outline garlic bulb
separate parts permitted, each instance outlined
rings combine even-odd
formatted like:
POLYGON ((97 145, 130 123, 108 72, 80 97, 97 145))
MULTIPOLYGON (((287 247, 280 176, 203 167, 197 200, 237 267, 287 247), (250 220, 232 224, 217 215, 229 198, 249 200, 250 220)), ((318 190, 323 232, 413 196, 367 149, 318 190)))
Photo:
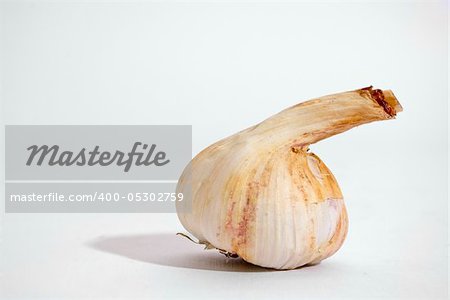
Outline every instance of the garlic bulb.
POLYGON ((185 193, 183 201, 177 202, 177 212, 182 225, 207 248, 215 248, 230 256, 238 256, 250 263, 264 267, 279 269, 292 269, 308 264, 315 264, 335 253, 341 246, 346 236, 348 225, 347 213, 339 186, 331 172, 317 156, 309 151, 309 145, 362 124, 382 120, 392 119, 403 108, 390 90, 383 91, 369 88, 330 95, 304 102, 286 109, 258 124, 209 146, 196 156, 185 169, 178 183, 177 193, 185 193))

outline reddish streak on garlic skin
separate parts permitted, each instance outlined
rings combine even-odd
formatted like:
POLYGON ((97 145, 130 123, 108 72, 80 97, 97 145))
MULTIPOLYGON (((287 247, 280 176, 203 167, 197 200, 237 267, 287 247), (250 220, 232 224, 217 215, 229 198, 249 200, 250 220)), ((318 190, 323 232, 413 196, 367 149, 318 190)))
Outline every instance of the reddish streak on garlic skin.
POLYGON ((227 215, 225 227, 230 230, 232 230, 233 229, 232 224, 232 216, 236 202, 237 201, 233 201, 230 206, 230 207, 227 211, 227 215))
POLYGON ((248 197, 245 206, 243 210, 243 213, 241 221, 239 223, 236 234, 237 234, 237 246, 244 246, 247 242, 247 231, 249 227, 250 222, 252 222, 255 218, 255 207, 254 202, 251 201, 248 197))
MULTIPOLYGON (((252 224, 255 222, 256 212, 256 200, 258 195, 259 189, 259 182, 251 182, 247 184, 246 201, 240 215, 240 220, 237 226, 230 228, 232 232, 233 237, 232 242, 232 251, 238 253, 241 257, 246 258, 248 254, 246 252, 246 248, 249 243, 250 232, 253 228, 252 224)), ((230 211, 231 215, 234 212, 230 211)))
MULTIPOLYGON (((255 168, 251 173, 253 174, 246 178, 247 184, 243 183, 241 178, 235 177, 230 181, 234 182, 236 179, 237 185, 239 185, 246 185, 244 203, 243 207, 236 206, 237 199, 233 200, 227 211, 227 214, 225 227, 232 237, 231 242, 232 252, 239 254, 244 259, 249 259, 250 253, 247 253, 247 249, 252 247, 251 246, 254 228, 254 225, 256 221, 256 207, 259 197, 260 189, 268 185, 272 171, 273 166, 270 163, 265 165, 263 172, 258 176, 255 168), (235 213, 235 209, 239 209, 238 214, 235 213), (237 218, 235 222, 233 222, 233 218, 237 218), (237 225, 233 225, 238 221, 237 225)), ((239 189, 239 186, 234 186, 234 188, 239 189)), ((227 186, 232 187, 232 184, 227 186)))
POLYGON ((243 212, 237 217, 241 219, 240 220, 237 226, 233 226, 233 217, 234 211, 236 207, 236 201, 233 201, 227 211, 226 223, 225 226, 227 230, 231 233, 232 239, 232 251, 236 253, 239 251, 241 256, 243 256, 241 252, 245 250, 246 245, 248 242, 249 232, 251 227, 251 223, 255 221, 256 209, 255 200, 252 201, 250 197, 254 197, 257 195, 258 187, 258 183, 249 183, 246 201, 244 208, 241 211, 243 212))

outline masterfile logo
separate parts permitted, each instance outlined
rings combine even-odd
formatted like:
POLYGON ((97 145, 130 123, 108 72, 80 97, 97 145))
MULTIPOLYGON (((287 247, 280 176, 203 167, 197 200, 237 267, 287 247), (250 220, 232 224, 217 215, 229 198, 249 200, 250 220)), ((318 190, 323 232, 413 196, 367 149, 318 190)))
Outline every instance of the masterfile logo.
POLYGON ((177 180, 192 157, 191 147, 192 139, 191 125, 128 125, 124 126, 114 125, 84 125, 80 126, 64 125, 42 125, 38 126, 24 125, 7 125, 5 133, 6 139, 6 180, 177 180))
POLYGON ((81 166, 92 166, 97 165, 104 166, 108 166, 115 163, 118 166, 124 166, 124 172, 128 172, 133 164, 137 166, 148 166, 152 165, 157 166, 162 166, 170 162, 166 157, 166 153, 162 151, 155 152, 157 146, 153 143, 149 148, 149 145, 139 142, 135 142, 131 151, 127 153, 117 150, 112 153, 108 151, 99 152, 100 146, 97 145, 91 152, 83 148, 77 153, 71 151, 60 151, 60 147, 56 145, 51 146, 45 145, 40 146, 34 145, 27 148, 31 153, 26 163, 27 166, 31 166, 37 156, 35 164, 39 166, 46 162, 49 166, 59 165, 60 166, 70 166, 74 165, 81 166), (142 151, 137 150, 141 147, 142 151))

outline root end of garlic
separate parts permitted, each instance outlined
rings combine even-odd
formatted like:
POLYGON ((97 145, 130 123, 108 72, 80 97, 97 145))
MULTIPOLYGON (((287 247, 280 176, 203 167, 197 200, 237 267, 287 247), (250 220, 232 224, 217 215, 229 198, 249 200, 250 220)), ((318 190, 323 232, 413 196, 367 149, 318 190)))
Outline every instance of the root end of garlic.
POLYGON ((235 253, 231 252, 221 249, 214 247, 213 245, 206 241, 196 241, 192 238, 186 234, 178 232, 176 235, 179 235, 183 237, 196 244, 205 246, 204 247, 204 250, 209 250, 214 249, 218 250, 219 253, 224 255, 228 258, 238 258, 239 256, 235 253))

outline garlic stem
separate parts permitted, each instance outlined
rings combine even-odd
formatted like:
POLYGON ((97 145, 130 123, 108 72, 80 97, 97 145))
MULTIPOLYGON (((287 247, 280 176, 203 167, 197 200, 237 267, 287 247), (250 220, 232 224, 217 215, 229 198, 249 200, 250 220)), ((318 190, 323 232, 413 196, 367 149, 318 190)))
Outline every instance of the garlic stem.
POLYGON ((284 110, 252 128, 248 129, 256 139, 255 142, 259 144, 265 144, 269 147, 289 147, 297 151, 299 149, 306 150, 308 146, 321 140, 348 130, 356 126, 375 121, 384 120, 395 118, 396 113, 403 110, 401 106, 392 92, 388 90, 383 91, 369 87, 363 89, 342 93, 330 95, 304 102, 284 110), (295 131, 291 128, 299 128, 295 131))

